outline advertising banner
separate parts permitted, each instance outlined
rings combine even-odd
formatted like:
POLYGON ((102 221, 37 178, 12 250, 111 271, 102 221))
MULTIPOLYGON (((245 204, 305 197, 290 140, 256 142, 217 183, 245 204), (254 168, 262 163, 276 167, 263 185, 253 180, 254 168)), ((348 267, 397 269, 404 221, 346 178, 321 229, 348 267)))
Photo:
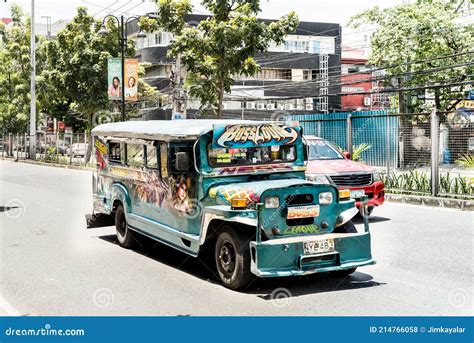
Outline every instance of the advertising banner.
POLYGON ((121 92, 122 86, 121 81, 122 83, 121 77, 122 73, 121 58, 108 58, 108 74, 107 78, 108 92, 108 98, 111 100, 121 100, 121 92))
POLYGON ((136 101, 138 98, 138 59, 126 59, 125 62, 125 99, 128 101, 136 101))

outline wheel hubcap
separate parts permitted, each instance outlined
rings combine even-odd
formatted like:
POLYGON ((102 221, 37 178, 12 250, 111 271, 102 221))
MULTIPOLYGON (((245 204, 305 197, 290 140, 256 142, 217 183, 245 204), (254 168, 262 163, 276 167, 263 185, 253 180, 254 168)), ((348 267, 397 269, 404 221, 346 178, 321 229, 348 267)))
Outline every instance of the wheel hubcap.
POLYGON ((235 250, 233 246, 230 242, 224 242, 224 243, 221 247, 219 253, 219 262, 221 267, 226 273, 231 274, 234 272, 235 266, 235 250))

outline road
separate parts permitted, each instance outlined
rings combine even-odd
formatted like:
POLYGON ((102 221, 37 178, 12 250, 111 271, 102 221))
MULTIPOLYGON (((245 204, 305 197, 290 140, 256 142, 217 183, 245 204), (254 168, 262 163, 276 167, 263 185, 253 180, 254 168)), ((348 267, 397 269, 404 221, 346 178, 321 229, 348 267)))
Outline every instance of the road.
POLYGON ((145 247, 135 251, 121 248, 115 243, 114 228, 110 227, 90 230, 85 229, 84 214, 91 211, 91 173, 87 171, 60 169, 0 160, 1 279, 0 315, 181 315, 369 315, 472 315, 472 283, 474 216, 472 212, 389 203, 375 210, 371 223, 373 252, 378 264, 361 268, 351 276, 343 279, 331 278, 323 274, 299 278, 257 280, 246 291, 236 292, 222 287, 205 264, 162 245, 145 242, 145 247))

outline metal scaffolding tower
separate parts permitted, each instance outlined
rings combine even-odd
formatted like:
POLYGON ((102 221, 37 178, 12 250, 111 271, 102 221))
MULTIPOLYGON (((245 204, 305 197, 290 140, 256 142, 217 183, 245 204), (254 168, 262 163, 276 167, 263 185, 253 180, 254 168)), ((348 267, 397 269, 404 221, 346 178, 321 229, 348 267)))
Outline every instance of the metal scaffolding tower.
POLYGON ((328 67, 328 63, 329 55, 323 53, 319 55, 319 70, 320 84, 319 91, 318 106, 318 110, 324 113, 328 113, 328 88, 329 82, 328 67))

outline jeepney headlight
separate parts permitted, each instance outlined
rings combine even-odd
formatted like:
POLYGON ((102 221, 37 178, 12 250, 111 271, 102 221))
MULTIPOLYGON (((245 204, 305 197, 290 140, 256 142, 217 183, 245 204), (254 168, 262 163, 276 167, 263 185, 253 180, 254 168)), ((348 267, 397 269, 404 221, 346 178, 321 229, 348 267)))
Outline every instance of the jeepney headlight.
POLYGON ((324 192, 319 194, 319 203, 323 205, 331 204, 333 200, 333 194, 330 192, 324 192))
POLYGON ((306 174, 306 178, 309 182, 310 181, 320 184, 330 184, 332 183, 328 177, 329 176, 327 176, 323 174, 306 174))
POLYGON ((279 197, 265 197, 264 204, 265 202, 265 208, 278 208, 279 206, 279 197))

